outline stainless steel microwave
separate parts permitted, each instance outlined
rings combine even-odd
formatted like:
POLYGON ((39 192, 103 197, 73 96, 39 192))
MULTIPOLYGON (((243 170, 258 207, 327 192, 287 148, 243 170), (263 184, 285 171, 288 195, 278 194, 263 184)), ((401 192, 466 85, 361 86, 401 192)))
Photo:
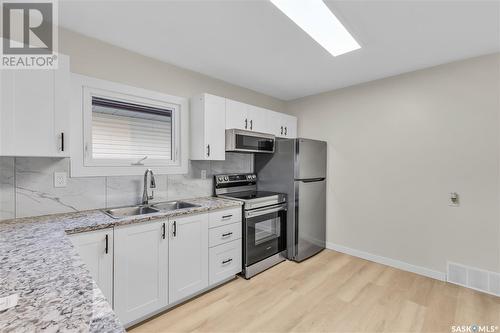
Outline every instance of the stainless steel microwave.
POLYGON ((226 142, 226 151, 231 152, 263 153, 274 153, 275 145, 275 136, 271 134, 260 133, 256 132, 236 129, 229 129, 225 131, 226 137, 225 144, 226 142))

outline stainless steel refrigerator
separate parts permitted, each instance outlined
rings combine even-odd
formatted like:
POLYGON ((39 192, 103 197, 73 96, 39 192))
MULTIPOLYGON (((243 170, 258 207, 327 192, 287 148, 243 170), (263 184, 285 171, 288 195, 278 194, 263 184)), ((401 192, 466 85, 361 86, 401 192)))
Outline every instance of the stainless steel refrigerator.
POLYGON ((286 193, 288 205, 287 218, 287 258, 296 261, 301 261, 319 252, 326 247, 326 187, 327 147, 326 142, 302 138, 292 139, 284 139, 276 138, 275 154, 255 154, 254 161, 255 171, 258 175, 258 181, 257 186, 258 190, 265 190, 286 193))

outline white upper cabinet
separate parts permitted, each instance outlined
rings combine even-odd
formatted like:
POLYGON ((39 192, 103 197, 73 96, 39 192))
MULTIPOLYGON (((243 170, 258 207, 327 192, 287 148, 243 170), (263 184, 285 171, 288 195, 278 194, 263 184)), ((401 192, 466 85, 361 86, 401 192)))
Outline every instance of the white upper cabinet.
POLYGON ((270 129, 268 125, 267 118, 267 114, 268 110, 259 107, 248 105, 247 114, 248 119, 249 123, 248 129, 252 131, 264 133, 268 133, 270 129))
POLYGON ((234 129, 249 130, 249 122, 247 114, 248 106, 247 104, 240 102, 228 99, 226 99, 226 113, 225 117, 226 121, 225 128, 230 129, 236 128, 234 129))
POLYGON ((267 120, 269 129, 269 133, 279 137, 283 136, 280 133, 280 128, 282 128, 281 114, 277 112, 271 111, 269 110, 267 114, 267 120))
MULTIPOLYGON (((283 130, 283 135, 280 135, 280 137, 292 138, 296 138, 297 136, 297 118, 293 116, 285 114, 280 114, 280 118, 282 121, 284 127, 283 130)), ((280 134, 281 132, 281 126, 280 128, 280 134)))
POLYGON ((208 94, 202 94, 191 99, 191 115, 190 119, 191 127, 191 160, 225 160, 225 139, 226 117, 226 98, 208 94))
POLYGON ((268 133, 267 116, 268 110, 255 106, 232 100, 228 99, 226 101, 226 129, 237 129, 268 133))
POLYGON ((175 218, 169 220, 170 227, 169 232, 169 303, 173 303, 185 298, 209 286, 208 285, 208 213, 175 218))
POLYGON ((273 134, 277 137, 288 138, 297 138, 297 118, 293 116, 273 111, 268 111, 268 123, 271 128, 269 132, 273 134))
POLYGON ((69 65, 69 57, 59 54, 59 68, 54 70, 1 70, 0 124, 0 156, 35 156, 58 157, 69 157, 69 150, 69 87, 70 74, 69 65))
POLYGON ((290 138, 297 138, 297 118, 293 116, 281 113, 233 100, 204 93, 191 99, 191 151, 190 155, 192 160, 225 160, 225 130, 230 129, 236 129, 271 134, 277 137, 290 138))
POLYGON ((273 111, 233 100, 227 99, 226 102, 226 129, 239 129, 272 134, 278 137, 291 138, 295 138, 297 134, 297 118, 293 116, 273 111))

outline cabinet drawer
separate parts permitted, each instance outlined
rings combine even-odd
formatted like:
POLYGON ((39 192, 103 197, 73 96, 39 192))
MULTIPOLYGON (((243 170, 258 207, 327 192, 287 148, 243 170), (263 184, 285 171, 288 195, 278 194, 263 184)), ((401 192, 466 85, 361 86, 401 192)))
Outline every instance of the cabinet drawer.
POLYGON ((242 268, 242 246, 241 239, 238 239, 231 242, 214 247, 209 249, 209 282, 211 285, 217 283, 233 276, 241 272, 242 268))
POLYGON ((211 212, 209 214, 209 228, 212 228, 237 222, 239 222, 242 220, 242 216, 241 207, 229 209, 211 212))
POLYGON ((215 228, 209 229, 209 247, 213 247, 222 244, 230 242, 241 238, 242 232, 242 226, 241 222, 231 224, 222 226, 215 228))

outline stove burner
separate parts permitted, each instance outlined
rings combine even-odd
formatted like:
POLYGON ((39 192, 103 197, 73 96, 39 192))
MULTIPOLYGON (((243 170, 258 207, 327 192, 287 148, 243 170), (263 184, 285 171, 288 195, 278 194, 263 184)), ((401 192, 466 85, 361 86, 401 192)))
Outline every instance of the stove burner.
POLYGON ((277 195, 278 193, 271 192, 265 191, 243 191, 245 192, 240 192, 230 193, 223 195, 226 197, 231 197, 236 199, 247 200, 262 198, 273 196, 277 195))
POLYGON ((286 194, 264 191, 257 191, 257 176, 254 174, 230 174, 228 175, 214 175, 214 191, 216 196, 228 199, 236 200, 245 202, 243 206, 244 210, 249 210, 278 204, 286 202, 286 194))

